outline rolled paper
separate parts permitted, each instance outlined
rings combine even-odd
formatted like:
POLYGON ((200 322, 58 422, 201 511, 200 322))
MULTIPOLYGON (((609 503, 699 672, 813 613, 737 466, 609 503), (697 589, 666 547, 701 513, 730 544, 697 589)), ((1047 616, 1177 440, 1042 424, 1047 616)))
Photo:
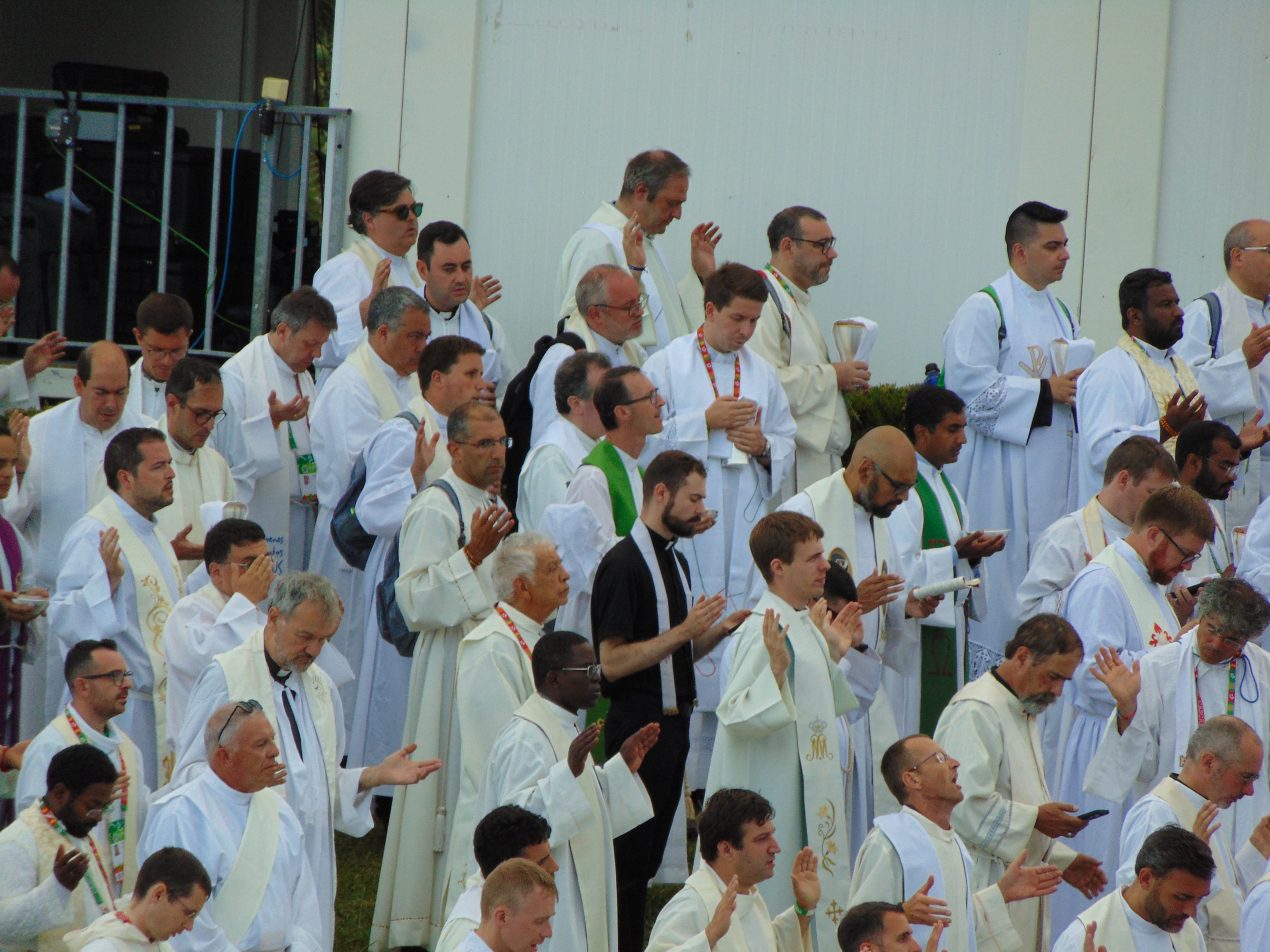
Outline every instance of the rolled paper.
POLYGON ((976 578, 969 578, 960 576, 954 578, 930 584, 913 590, 914 597, 922 599, 968 589, 980 587, 980 580, 976 578))

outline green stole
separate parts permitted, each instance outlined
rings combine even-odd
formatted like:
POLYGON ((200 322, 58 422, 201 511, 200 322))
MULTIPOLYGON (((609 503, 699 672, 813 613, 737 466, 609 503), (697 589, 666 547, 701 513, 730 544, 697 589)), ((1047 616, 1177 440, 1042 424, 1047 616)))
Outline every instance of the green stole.
MULTIPOLYGON (((919 721, 921 733, 933 736, 939 717, 958 688, 958 666, 964 666, 965 659, 958 659, 956 629, 926 625, 921 625, 921 688, 919 721)), ((952 545, 939 501, 927 480, 919 472, 915 486, 923 510, 922 549, 930 549, 952 545)), ((941 470, 939 474, 946 487, 960 521, 964 518, 956 494, 941 470)))
MULTIPOLYGON (((582 461, 582 465, 592 465, 599 469, 605 477, 609 491, 613 518, 616 534, 620 537, 626 537, 633 526, 639 511, 622 461, 616 448, 606 440, 600 440, 582 461)), ((643 476, 643 470, 639 467, 639 474, 643 476)))

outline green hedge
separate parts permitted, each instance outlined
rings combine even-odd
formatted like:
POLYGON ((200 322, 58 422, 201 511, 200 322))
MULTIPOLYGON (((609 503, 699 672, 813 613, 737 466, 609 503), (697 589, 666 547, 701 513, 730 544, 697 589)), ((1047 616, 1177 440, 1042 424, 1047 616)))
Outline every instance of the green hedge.
POLYGON ((908 395, 918 384, 901 385, 886 383, 873 386, 868 390, 855 392, 846 396, 853 442, 847 452, 848 457, 856 439, 875 426, 892 425, 903 430, 904 405, 908 395))

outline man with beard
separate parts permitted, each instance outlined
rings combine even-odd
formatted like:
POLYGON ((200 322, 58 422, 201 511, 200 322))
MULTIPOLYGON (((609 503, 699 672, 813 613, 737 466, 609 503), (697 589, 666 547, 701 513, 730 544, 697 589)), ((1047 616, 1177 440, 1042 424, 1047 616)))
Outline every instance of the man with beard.
POLYGON ((971 887, 973 863, 963 841, 952 828, 951 813, 965 797, 957 779, 959 763, 930 738, 919 733, 896 742, 882 755, 882 776, 901 807, 899 812, 878 817, 855 862, 851 888, 852 904, 873 901, 902 903, 917 940, 924 944, 934 926, 943 921, 945 928, 938 947, 949 952, 967 952, 976 948, 1018 948, 1020 943, 1005 904, 1052 894, 1062 882, 1059 869, 1047 864, 1025 868, 1022 853, 1011 862, 999 881, 976 890, 971 887))
POLYGON ((102 819, 102 812, 114 798, 117 773, 106 754, 89 744, 76 744, 59 751, 49 763, 44 796, 28 805, 0 836, 0 932, 0 945, 7 949, 57 952, 66 948, 61 938, 70 930, 85 927, 100 916, 116 909, 110 874, 96 843, 88 837, 102 819))
POLYGON ((706 471, 699 458, 678 450, 668 450, 655 456, 643 476, 642 510, 628 535, 605 554, 597 569, 591 603, 592 631, 604 674, 604 693, 612 700, 605 729, 605 747, 612 756, 627 739, 649 722, 660 724, 659 743, 644 760, 639 773, 654 804, 655 818, 623 834, 614 844, 617 868, 619 949, 637 952, 642 946, 647 885, 660 865, 680 802, 689 747, 689 724, 697 698, 693 661, 705 658, 724 637, 747 617, 748 611, 739 611, 720 622, 727 600, 722 592, 691 602, 690 566, 684 556, 673 548, 675 541, 696 535, 705 519, 706 471))
MULTIPOLYGON (((1025 852, 1024 864, 1050 863, 1063 871, 1063 879, 1092 899, 1107 883, 1100 861, 1056 841, 1084 828, 1087 822, 1074 815, 1076 805, 1052 801, 1045 779, 1036 717, 1058 699, 1082 659, 1084 648, 1076 629, 1057 615, 1042 614, 1025 621, 1005 647, 1005 660, 956 693, 941 717, 933 739, 961 763, 960 775, 965 798, 952 810, 952 826, 969 848, 974 864, 971 887, 976 891, 1000 879, 1008 865, 1025 852)), ((1011 903, 1007 909, 1025 949, 1040 951, 1049 948, 1049 901, 1042 897, 1011 903)))
POLYGON ((1115 890, 1085 910, 1067 927, 1054 944, 1053 952, 1081 952, 1092 947, 1090 935, 1099 948, 1119 952, 1155 952, 1160 949, 1181 952, 1202 952, 1205 948, 1204 939, 1194 918, 1200 902, 1209 894, 1215 866, 1212 851, 1195 833, 1170 825, 1149 836, 1136 856, 1133 881, 1126 888, 1115 890))
MULTIPOLYGON (((1061 801, 1080 803, 1085 810, 1106 809, 1111 815, 1099 820, 1095 830, 1076 834, 1073 845, 1098 857, 1109 867, 1116 861, 1115 844, 1128 802, 1086 796, 1083 789, 1085 776, 1116 703, 1105 685, 1093 674, 1095 650, 1104 646, 1116 649, 1127 662, 1178 639, 1181 628, 1193 613, 1194 599, 1185 589, 1184 574, 1214 537, 1214 521, 1207 503, 1189 487, 1169 486, 1154 493, 1142 504, 1132 532, 1124 539, 1105 549, 1078 574, 1064 598, 1064 616, 1083 636, 1089 653, 1075 671, 1073 689, 1064 700, 1059 766, 1054 786, 1061 801)), ((1055 925, 1061 929, 1080 909, 1061 894, 1055 901, 1055 925)))
POLYGON ((1217 504, 1226 500, 1235 484, 1241 457, 1241 446, 1239 436, 1225 424, 1217 421, 1208 420, 1191 423, 1179 433, 1175 449, 1179 483, 1194 489, 1209 502, 1215 521, 1215 537, 1188 574, 1192 579, 1206 579, 1221 574, 1232 574, 1236 568, 1236 554, 1232 541, 1217 504))
POLYGON ((50 605, 50 629, 65 650, 81 640, 83 631, 116 639, 133 677, 133 698, 118 720, 143 753, 145 782, 154 789, 171 778, 173 759, 166 732, 167 671, 162 648, 163 623, 183 594, 183 575, 171 544, 160 530, 154 514, 172 503, 175 475, 165 434, 152 428, 132 428, 119 433, 107 446, 103 463, 108 490, 106 497, 71 527, 62 545, 57 583, 50 605))

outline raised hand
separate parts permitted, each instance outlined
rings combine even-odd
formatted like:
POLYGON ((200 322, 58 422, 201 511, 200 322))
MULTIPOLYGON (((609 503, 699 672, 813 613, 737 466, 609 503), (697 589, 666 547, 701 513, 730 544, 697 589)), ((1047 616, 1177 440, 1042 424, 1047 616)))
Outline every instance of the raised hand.
POLYGON ((1062 881, 1062 873, 1057 867, 1047 864, 1028 867, 1023 865, 1027 855, 1025 849, 1006 869, 997 884, 1006 903, 1053 894, 1062 881))
POLYGON ((1005 545, 1005 535, 986 535, 981 529, 960 538, 954 545, 959 559, 965 559, 973 563, 1004 549, 1005 545))
POLYGON ((694 271, 702 282, 716 270, 716 258, 715 249, 721 238, 721 230, 712 222, 706 222, 697 225, 691 232, 691 263, 694 271))
POLYGON ((425 427, 421 424, 417 431, 411 468, 411 473, 416 489, 422 488, 425 474, 435 459, 437 446, 439 442, 440 432, 434 433, 431 438, 427 437, 425 427))
POLYGON ((1107 952, 1106 947, 1101 945, 1095 946, 1095 939, 1097 924, 1096 922, 1090 922, 1086 928, 1083 948, 1083 952, 1107 952))
POLYGON ((1250 844, 1264 857, 1270 860, 1270 816, 1265 816, 1257 823, 1249 837, 1250 844))
POLYGON ((1252 329, 1242 342, 1241 346, 1248 368, 1256 368, 1270 351, 1270 325, 1263 325, 1252 329))
POLYGON ((677 628, 683 642, 692 641, 710 632, 718 621, 726 607, 726 596, 721 592, 708 597, 702 595, 690 608, 685 619, 677 628))
MULTIPOLYGON (((1170 398, 1161 419, 1174 434, 1179 433, 1189 423, 1204 419, 1207 409, 1206 400, 1197 389, 1185 395, 1180 387, 1170 398)), ((1168 433, 1161 433, 1161 439, 1166 438, 1168 433)), ((1162 424, 1161 430, 1166 429, 1162 424)))
POLYGON ((619 750, 620 755, 631 773, 636 773, 642 764, 645 757, 659 739, 660 727, 657 723, 651 722, 643 727, 624 741, 619 750))
POLYGON ((274 564, 272 558, 266 554, 258 557, 245 569, 235 564, 229 565, 228 585, 231 595, 240 594, 253 604, 260 605, 268 595, 274 578, 274 564))
POLYGON ((388 286, 391 272, 391 261, 385 257, 376 266, 372 274, 372 286, 366 297, 359 302, 359 311, 363 327, 367 323, 369 307, 371 302, 379 292, 388 286))
POLYGON ((825 638, 830 648, 831 655, 836 661, 849 650, 859 645, 863 640, 864 633, 861 610, 858 602, 848 603, 836 616, 831 613, 826 599, 820 598, 812 605, 809 614, 809 618, 825 638))
POLYGON ((951 916, 948 905, 944 899, 937 897, 931 897, 929 893, 934 884, 934 877, 929 875, 925 882, 903 905, 905 913, 910 923, 931 926, 951 922, 951 916))
POLYGON ((893 574, 880 574, 876 568, 871 574, 857 583, 857 595, 863 613, 868 613, 895 600, 904 591, 904 580, 901 576, 893 574))
POLYGON ((1063 880, 1076 888, 1087 898, 1092 900, 1099 895, 1107 883, 1107 878, 1101 867, 1101 862, 1086 854, 1079 854, 1069 867, 1062 873, 1063 880))
POLYGON ((735 910, 737 895, 739 887, 738 877, 733 874, 705 930, 706 939, 710 949, 714 949, 718 942, 726 935, 730 928, 732 916, 735 910))
POLYGON ((25 376, 29 379, 46 369, 63 356, 67 340, 60 332, 55 331, 44 335, 33 344, 28 347, 23 356, 23 367, 25 376))
POLYGON ((470 296, 470 300, 478 309, 483 311, 501 299, 501 281, 492 275, 485 275, 474 279, 470 296))
POLYGON ((178 560, 188 560, 203 559, 203 546, 189 541, 188 537, 191 533, 193 528, 192 524, 187 524, 171 541, 172 548, 178 560))
POLYGON ((124 574, 124 566, 121 548, 119 542, 118 529, 111 527, 99 533, 99 552, 107 570, 110 587, 112 594, 116 592, 124 574))
POLYGON ((924 948, 924 952, 939 952, 939 945, 942 934, 946 926, 944 922, 940 922, 935 924, 924 948))
POLYGON ((1239 433, 1241 452, 1249 453, 1270 441, 1270 425, 1262 425, 1263 411, 1259 410, 1240 429, 1239 433))
POLYGON ((821 885, 818 874, 818 858, 813 850, 808 846, 802 848, 794 859, 791 875, 791 883, 795 901, 805 910, 813 910, 821 898, 821 885))
POLYGON ((1076 806, 1068 803, 1048 802, 1039 806, 1036 820, 1034 826, 1040 833, 1053 838, 1062 838, 1069 837, 1084 829, 1088 821, 1079 819, 1075 814, 1076 806))
POLYGON ((359 781, 359 790, 365 790, 384 785, 414 785, 441 768, 443 762, 438 759, 418 761, 409 759, 418 747, 412 742, 387 757, 376 766, 364 768, 359 781))
POLYGON ((1211 835, 1223 825, 1217 819, 1220 809, 1219 805, 1211 801, 1207 801, 1197 814, 1192 826, 1192 832, 1207 844, 1211 842, 1211 835))
POLYGON ((1098 648, 1095 657, 1095 663, 1089 670, 1094 678, 1106 686, 1114 701, 1120 716, 1130 722, 1137 708, 1137 699, 1141 689, 1140 661, 1134 660, 1132 667, 1125 665, 1114 647, 1105 646, 1098 648))
POLYGON ((495 550, 504 537, 511 533, 515 525, 515 519, 507 509, 492 504, 474 514, 469 540, 465 549, 469 557, 477 566, 495 550))
POLYGON ((622 232, 622 243, 623 251, 628 267, 638 272, 646 267, 646 250, 644 246, 644 232, 636 216, 632 214, 624 226, 622 232))
POLYGON ((566 761, 572 774, 576 777, 580 777, 586 764, 588 756, 597 743, 603 727, 603 720, 598 720, 578 733, 570 745, 566 757, 566 761))
POLYGON ((88 869, 88 856, 75 849, 68 850, 64 844, 59 846, 54 861, 52 871, 58 882, 68 891, 74 891, 88 869))
POLYGON ((779 617, 772 608, 765 609, 762 630, 762 635, 772 672, 778 686, 783 685, 785 675, 791 662, 791 658, 786 641, 789 626, 781 626, 779 617))

